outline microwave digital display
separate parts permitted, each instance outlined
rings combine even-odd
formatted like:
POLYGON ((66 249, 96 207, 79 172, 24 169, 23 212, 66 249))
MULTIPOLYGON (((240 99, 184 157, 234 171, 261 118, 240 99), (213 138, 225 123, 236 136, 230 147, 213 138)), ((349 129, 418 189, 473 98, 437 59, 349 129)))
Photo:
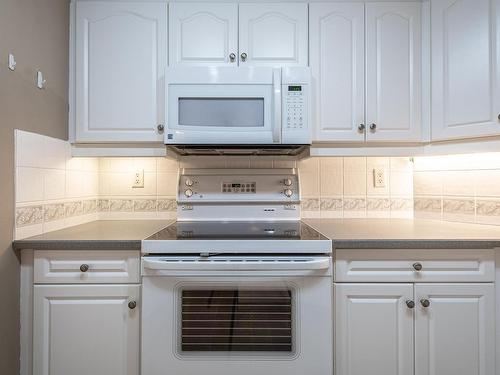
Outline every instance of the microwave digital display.
POLYGON ((288 90, 290 93, 290 91, 294 92, 298 92, 302 91, 302 86, 288 86, 288 90))

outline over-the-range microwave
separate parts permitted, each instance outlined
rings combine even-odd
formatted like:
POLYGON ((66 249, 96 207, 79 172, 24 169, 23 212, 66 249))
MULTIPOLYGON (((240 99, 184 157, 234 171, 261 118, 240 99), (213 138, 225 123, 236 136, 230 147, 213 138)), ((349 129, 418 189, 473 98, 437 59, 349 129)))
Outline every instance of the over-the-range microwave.
POLYGON ((165 144, 182 155, 222 153, 227 154, 247 153, 295 155, 311 144, 310 107, 310 69, 305 67, 272 68, 268 67, 175 67, 166 70, 166 93, 167 115, 165 131, 165 144))

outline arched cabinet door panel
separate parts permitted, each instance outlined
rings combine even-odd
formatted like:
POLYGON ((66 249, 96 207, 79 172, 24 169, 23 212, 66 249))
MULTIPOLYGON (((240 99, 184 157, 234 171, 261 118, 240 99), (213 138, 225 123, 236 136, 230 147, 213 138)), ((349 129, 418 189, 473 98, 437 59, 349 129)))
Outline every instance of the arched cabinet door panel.
POLYGON ((230 65, 238 66, 238 5, 234 3, 170 3, 169 8, 169 66, 186 65, 230 65))
POLYGON ((76 2, 75 64, 75 136, 76 142, 135 142, 162 141, 163 135, 158 130, 158 125, 164 121, 164 72, 166 65, 166 55, 167 13, 166 4, 156 3, 98 2, 76 2))
POLYGON ((239 55, 240 65, 279 66, 308 66, 308 9, 306 3, 244 4, 239 5, 239 55))
POLYGON ((309 8, 310 62, 314 89, 312 93, 314 134, 314 140, 319 141, 365 141, 364 127, 365 119, 365 76, 364 3, 312 3, 309 8))
POLYGON ((443 140, 496 135, 500 135, 500 47, 500 23, 500 0, 432 0, 431 9, 432 100, 432 140, 443 140))
POLYGON ((421 3, 387 3, 366 4, 366 123, 367 127, 366 135, 367 141, 417 141, 421 140, 422 116, 422 68, 421 3))

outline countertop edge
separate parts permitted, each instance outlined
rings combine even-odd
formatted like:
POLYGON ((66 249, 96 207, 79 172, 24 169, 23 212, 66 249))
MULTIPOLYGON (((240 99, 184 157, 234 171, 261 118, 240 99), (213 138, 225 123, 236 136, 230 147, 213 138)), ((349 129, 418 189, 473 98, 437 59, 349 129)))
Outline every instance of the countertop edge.
POLYGON ((474 240, 459 240, 437 239, 414 240, 412 239, 374 239, 352 240, 338 240, 332 239, 333 250, 350 249, 491 249, 500 248, 500 240, 484 240, 480 239, 474 240))
POLYGON ((36 250, 94 250, 98 251, 113 250, 134 250, 141 251, 141 240, 71 240, 67 239, 65 240, 17 240, 13 241, 12 246, 14 250, 25 250, 29 249, 36 250))

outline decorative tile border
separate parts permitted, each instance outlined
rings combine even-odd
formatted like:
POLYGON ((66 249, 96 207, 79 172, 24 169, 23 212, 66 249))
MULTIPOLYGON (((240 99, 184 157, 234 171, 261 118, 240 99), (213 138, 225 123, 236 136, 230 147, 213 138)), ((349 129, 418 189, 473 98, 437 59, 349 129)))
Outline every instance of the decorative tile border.
POLYGON ((176 212, 177 208, 177 204, 175 198, 150 198, 132 199, 126 198, 122 199, 106 198, 100 198, 98 199, 89 199, 61 202, 19 207, 16 208, 16 227, 21 227, 48 222, 95 213, 108 212, 114 212, 131 213, 130 218, 134 218, 133 212, 176 212))
POLYGON ((414 200, 409 198, 394 198, 390 200, 390 207, 391 211, 412 211, 414 208, 414 200))
POLYGON ((318 211, 320 208, 320 202, 319 198, 303 198, 301 202, 301 207, 302 211, 318 211))
POLYGON ((133 205, 134 211, 137 212, 155 212, 157 209, 157 200, 155 199, 142 199, 140 200, 134 200, 133 205))
POLYGON ((132 212, 133 210, 134 204, 132 199, 110 199, 110 211, 113 212, 132 212))
POLYGON ((44 205, 43 209, 44 211, 44 221, 46 222, 63 219, 66 215, 65 211, 65 207, 64 203, 58 203, 54 204, 50 204, 44 205))
POLYGON ((345 211, 365 211, 366 207, 366 199, 364 198, 344 198, 343 203, 344 212, 345 211))
POLYGON ((366 206, 367 210, 372 211, 390 211, 391 207, 391 202, 389 198, 368 198, 366 202, 366 206))
POLYGON ((496 216, 500 217, 500 201, 488 200, 477 200, 476 205, 476 211, 477 215, 486 216, 496 216))
POLYGON ((449 199, 445 198, 447 199, 443 199, 443 212, 446 213, 459 214, 463 214, 474 215, 475 211, 475 203, 473 198, 469 199, 449 199))
POLYGON ((173 212, 177 211, 177 204, 176 199, 158 199, 157 206, 159 212, 173 212))
POLYGON ((442 202, 441 198, 414 198, 414 210, 416 211, 429 212, 437 213, 441 213, 442 207, 442 202))
POLYGON ((320 201, 320 210, 323 211, 342 211, 343 207, 343 202, 342 198, 321 198, 320 201))
POLYGON ((44 213, 42 204, 34 206, 20 207, 16 208, 16 215, 15 219, 16 227, 20 227, 30 225, 38 224, 43 222, 44 213))

